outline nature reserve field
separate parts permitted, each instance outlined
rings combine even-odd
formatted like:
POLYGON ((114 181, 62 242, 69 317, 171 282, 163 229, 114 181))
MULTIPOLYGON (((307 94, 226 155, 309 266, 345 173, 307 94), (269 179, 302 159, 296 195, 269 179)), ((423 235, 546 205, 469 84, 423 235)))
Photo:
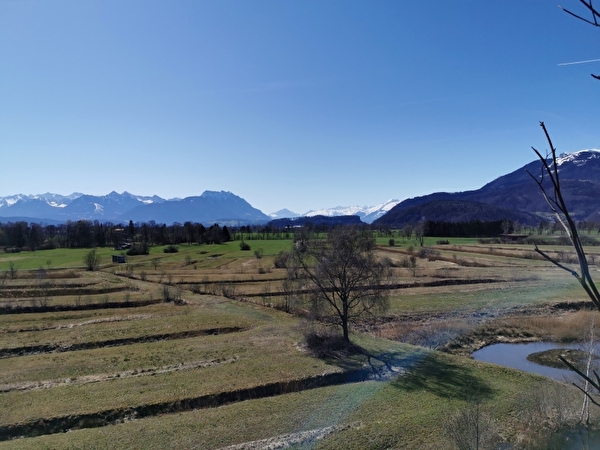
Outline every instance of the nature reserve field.
MULTIPOLYGON (((219 245, 181 245, 177 253, 163 253, 163 247, 152 247, 149 255, 127 257, 126 264, 111 263, 114 250, 96 249, 102 259, 98 271, 86 271, 82 261, 87 250, 61 249, 0 255, 0 448, 150 448, 247 449, 286 444, 296 448, 455 448, 451 420, 476 402, 496 438, 520 448, 533 448, 563 423, 546 410, 556 410, 558 401, 566 412, 571 401, 580 402, 575 388, 541 377, 470 359, 469 352, 488 343, 539 339, 576 340, 582 337, 581 323, 589 316, 583 291, 571 276, 537 257, 531 245, 481 244, 473 240, 426 241, 423 247, 412 241, 401 241, 389 247, 387 237, 380 237, 377 252, 392 268, 389 309, 383 316, 363 321, 351 331, 352 350, 316 352, 305 344, 307 332, 321 327, 309 321, 299 294, 292 303, 283 283, 287 269, 275 266, 279 252, 291 248, 292 240, 248 240, 252 250, 242 251, 238 240, 219 245)), ((544 248, 570 265, 570 248, 558 246, 544 248)), ((600 249, 590 246, 588 253, 599 260, 600 249)))

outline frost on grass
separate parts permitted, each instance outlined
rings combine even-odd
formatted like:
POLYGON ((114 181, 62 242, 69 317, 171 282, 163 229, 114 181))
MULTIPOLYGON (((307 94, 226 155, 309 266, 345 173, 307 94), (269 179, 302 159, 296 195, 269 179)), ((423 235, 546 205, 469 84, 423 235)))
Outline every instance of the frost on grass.
POLYGON ((270 438, 238 444, 222 448, 221 450, 271 450, 284 449, 294 445, 304 445, 318 441, 333 433, 352 428, 357 428, 360 424, 346 424, 342 425, 335 425, 327 427, 299 432, 281 435, 270 438))

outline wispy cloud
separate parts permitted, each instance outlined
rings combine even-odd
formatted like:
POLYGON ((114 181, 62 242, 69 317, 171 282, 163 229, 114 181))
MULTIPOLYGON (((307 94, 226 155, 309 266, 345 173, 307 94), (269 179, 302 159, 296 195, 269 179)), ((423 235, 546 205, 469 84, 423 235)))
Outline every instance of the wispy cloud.
POLYGON ((563 66, 572 65, 589 63, 594 62, 599 62, 600 60, 600 59, 592 59, 588 60, 584 60, 571 62, 559 63, 558 66, 563 66))

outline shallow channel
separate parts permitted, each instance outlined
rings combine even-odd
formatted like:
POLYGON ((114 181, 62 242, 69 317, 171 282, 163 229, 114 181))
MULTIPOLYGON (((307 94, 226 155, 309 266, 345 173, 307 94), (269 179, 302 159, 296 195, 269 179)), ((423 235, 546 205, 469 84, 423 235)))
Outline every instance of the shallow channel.
POLYGON ((503 343, 493 344, 476 351, 472 354, 473 358, 480 361, 488 362, 513 368, 527 372, 541 375, 561 381, 567 381, 574 378, 574 374, 571 370, 553 368, 537 364, 527 360, 527 356, 533 353, 540 352, 557 348, 574 349, 579 348, 579 344, 564 344, 552 342, 533 342, 529 343, 503 343))

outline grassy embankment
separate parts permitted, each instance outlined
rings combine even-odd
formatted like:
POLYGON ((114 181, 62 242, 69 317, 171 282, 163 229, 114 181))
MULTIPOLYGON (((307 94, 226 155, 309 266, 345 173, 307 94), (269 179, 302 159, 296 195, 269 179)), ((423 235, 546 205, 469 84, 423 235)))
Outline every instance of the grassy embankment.
POLYGON ((37 269, 52 260, 50 273, 62 271, 63 276, 43 279, 59 286, 47 300, 47 305, 72 305, 81 309, 3 315, 0 320, 0 348, 7 356, 0 360, 0 427, 5 430, 20 424, 33 434, 44 431, 40 424, 65 417, 85 428, 69 432, 0 442, 0 448, 150 448, 212 448, 338 425, 320 444, 323 448, 444 448, 443 420, 465 405, 474 390, 481 396, 483 408, 495 418, 503 435, 513 441, 523 438, 526 429, 522 399, 535 386, 552 386, 553 382, 519 372, 376 337, 388 335, 411 315, 425 320, 534 307, 582 298, 575 283, 561 272, 531 258, 518 246, 478 246, 462 242, 434 248, 437 253, 418 256, 416 272, 401 265, 409 252, 409 242, 391 250, 384 245, 380 253, 395 261, 394 275, 399 287, 392 291, 391 307, 386 319, 392 327, 375 329, 371 336, 354 333, 352 338, 364 351, 345 359, 312 357, 300 346, 306 326, 301 318, 266 306, 277 305, 277 291, 285 273, 273 267, 273 257, 291 241, 249 241, 252 251, 239 251, 239 241, 217 246, 180 246, 180 253, 164 254, 161 248, 153 248, 150 255, 130 258, 128 265, 105 264, 101 272, 88 273, 80 270, 84 251, 67 250, 1 255, 0 270, 7 270, 10 260, 20 267, 16 279, 4 279, 0 292, 3 304, 32 305, 40 283, 37 269), (387 367, 403 375, 380 381, 362 381, 309 389, 322 374, 387 367), (223 393, 243 392, 258 398, 227 404, 219 407, 189 410, 184 403, 212 395, 217 406, 223 393), (139 307, 101 307, 109 303, 161 298, 164 287, 179 289, 183 304, 161 303, 139 307), (235 299, 203 293, 217 286, 235 287, 235 299), (279 394, 263 399, 257 387, 280 383, 279 394), (155 416, 152 405, 168 405, 173 413, 155 416), (103 292, 106 286, 119 286, 119 290, 103 292), (260 260, 252 253, 262 248, 260 260), (92 293, 80 295, 84 287, 92 293), (85 307, 100 304, 99 310, 85 307))

